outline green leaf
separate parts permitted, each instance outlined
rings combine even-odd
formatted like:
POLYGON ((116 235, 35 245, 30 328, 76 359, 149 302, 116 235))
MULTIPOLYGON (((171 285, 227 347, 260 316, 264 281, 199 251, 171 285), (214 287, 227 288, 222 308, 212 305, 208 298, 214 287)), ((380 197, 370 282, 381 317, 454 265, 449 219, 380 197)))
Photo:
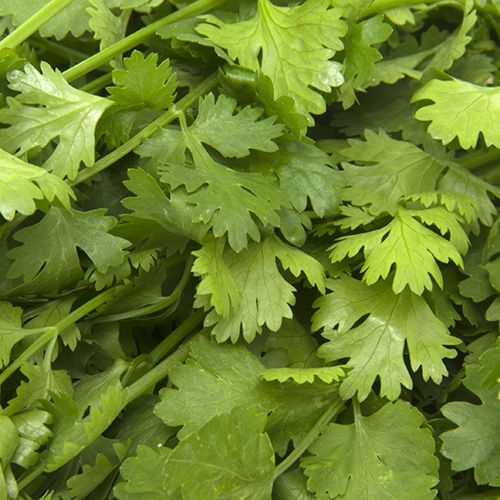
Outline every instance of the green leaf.
POLYGON ((326 108, 324 99, 317 91, 329 92, 331 88, 339 86, 343 81, 339 63, 331 60, 335 53, 344 47, 340 39, 346 32, 346 24, 340 18, 341 10, 329 8, 330 3, 326 0, 307 0, 304 4, 290 7, 281 7, 273 5, 269 0, 258 0, 256 15, 250 19, 230 24, 224 22, 213 16, 205 16, 206 23, 197 27, 197 31, 209 38, 211 42, 226 50, 231 59, 238 60, 241 65, 255 71, 259 70, 271 79, 274 87, 275 97, 289 96, 294 99, 300 111, 321 114, 326 108))
POLYGON ((308 479, 307 483, 308 489, 320 496, 350 500, 365 498, 412 500, 416 498, 432 500, 437 493, 433 488, 438 482, 438 461, 434 454, 434 442, 430 430, 422 427, 426 421, 420 412, 415 408, 404 402, 388 403, 372 415, 366 417, 356 412, 353 424, 330 424, 322 434, 308 449, 312 456, 303 458, 301 464, 308 479))
POLYGON ((114 493, 119 500, 164 500, 166 496, 172 494, 166 483, 167 473, 166 462, 171 450, 167 448, 159 447, 155 450, 146 446, 142 445, 137 448, 137 455, 124 461, 120 469, 121 476, 125 481, 117 484, 114 489, 114 493))
POLYGON ((44 198, 51 203, 56 199, 64 206, 69 208, 70 198, 75 198, 74 193, 68 185, 56 176, 39 167, 31 165, 0 149, 0 213, 6 220, 12 220, 17 212, 23 215, 32 215, 37 209, 35 201, 44 198))
POLYGON ((275 151, 279 148, 272 140, 282 135, 283 126, 279 124, 274 124, 275 117, 260 119, 262 110, 248 106, 239 111, 236 110, 237 103, 234 99, 221 95, 215 100, 214 95, 211 93, 200 99, 198 114, 195 121, 189 128, 189 134, 202 143, 213 147, 224 156, 240 158, 250 154, 250 149, 269 152, 275 151))
POLYGON ((104 272, 111 266, 119 265, 123 260, 125 255, 124 248, 130 244, 125 240, 108 233, 115 224, 115 219, 104 215, 106 210, 98 210, 83 212, 59 208, 52 206, 40 222, 20 230, 15 234, 16 240, 23 244, 10 250, 9 256, 14 260, 9 269, 9 276, 13 278, 22 277, 31 290, 60 290, 73 284, 83 274, 77 249, 81 249, 91 260, 97 269, 104 272), (52 234, 48 239, 47 234, 52 234))
POLYGON ((6 411, 10 414, 15 414, 28 409, 33 409, 41 400, 50 399, 50 394, 63 393, 71 393, 71 379, 65 370, 54 370, 48 369, 42 365, 37 365, 29 363, 25 363, 20 370, 27 381, 21 381, 17 388, 15 397, 9 401, 6 411))
POLYGON ((271 499, 272 475, 274 468, 274 453, 269 437, 263 432, 266 425, 266 415, 254 409, 245 407, 238 407, 230 414, 215 417, 199 430, 183 439, 168 457, 165 469, 167 485, 171 491, 181 490, 183 498, 204 498, 213 500, 224 498, 241 498, 258 500, 271 499))
POLYGON ((298 212, 305 211, 309 202, 316 214, 320 217, 330 216, 336 213, 340 201, 339 191, 343 184, 343 180, 341 174, 331 166, 331 161, 327 154, 314 145, 296 141, 291 141, 281 144, 278 154, 262 156, 258 161, 257 165, 262 171, 266 171, 271 167, 280 181, 280 187, 287 195, 293 208, 298 212))
POLYGON ((355 101, 355 91, 363 87, 367 81, 369 82, 374 70, 376 62, 382 59, 382 55, 373 45, 380 44, 388 39, 393 30, 389 25, 383 22, 383 15, 379 15, 357 23, 352 26, 345 38, 344 59, 343 63, 345 68, 343 73, 345 81, 340 88, 340 99, 345 109, 353 105, 355 101))
MULTIPOLYGON (((416 217, 426 218, 424 211, 399 209, 392 221, 382 228, 364 233, 351 235, 343 237, 331 247, 330 258, 332 262, 340 261, 347 256, 354 257, 364 247, 365 261, 361 270, 364 274, 363 280, 369 285, 376 283, 380 279, 386 279, 394 265, 395 269, 392 289, 396 294, 404 290, 407 285, 413 293, 421 295, 425 289, 431 290, 433 286, 431 276, 439 286, 443 286, 442 274, 435 260, 446 263, 452 260, 459 268, 463 266, 462 258, 454 244, 427 228, 417 221, 416 217)), ((456 227, 456 222, 453 215, 446 212, 440 212, 439 216, 444 217, 445 222, 439 221, 439 229, 444 233, 448 232, 450 227, 456 227)), ((458 238, 461 246, 466 245, 467 241, 465 235, 459 232, 458 238)))
POLYGON ((253 215, 265 225, 278 226, 280 222, 277 210, 288 205, 288 199, 280 192, 271 176, 258 173, 236 171, 212 159, 196 137, 184 129, 184 137, 193 157, 194 169, 188 164, 168 163, 159 165, 160 179, 174 190, 184 184, 186 192, 185 201, 189 208, 193 222, 201 222, 212 228, 214 236, 220 237, 226 234, 231 247, 238 252, 247 247, 249 237, 255 241, 260 241, 260 232, 253 215))
POLYGON ((47 425, 51 423, 51 417, 48 412, 40 410, 33 410, 15 415, 14 414, 12 421, 16 427, 19 438, 19 444, 11 460, 15 463, 26 469, 33 466, 38 463, 40 454, 38 450, 48 443, 52 434, 47 425))
POLYGON ((332 367, 298 368, 273 368, 267 369, 261 373, 261 379, 268 381, 274 381, 285 382, 289 379, 299 384, 308 383, 312 383, 316 377, 328 384, 340 381, 345 375, 343 367, 334 366, 332 367))
POLYGON ((439 178, 445 167, 443 163, 434 157, 426 153, 412 143, 393 139, 381 130, 377 133, 366 129, 365 134, 365 141, 348 139, 349 148, 344 149, 340 152, 347 160, 357 162, 360 166, 347 163, 343 165, 347 186, 343 192, 343 198, 357 205, 369 205, 369 211, 373 214, 378 214, 382 212, 394 213, 403 197, 415 193, 433 191, 439 178))
POLYGON ((120 413, 126 403, 126 395, 119 379, 128 366, 123 361, 119 360, 107 370, 88 378, 77 386, 74 399, 69 394, 59 393, 53 395, 53 403, 48 403, 46 407, 54 417, 54 424, 52 430, 54 436, 49 445, 46 457, 45 472, 53 472, 67 463, 99 437, 111 424, 120 413))
POLYGON ((158 65, 158 54, 152 53, 145 57, 141 51, 134 50, 131 55, 123 60, 124 69, 119 68, 113 69, 112 76, 114 85, 106 89, 119 106, 136 108, 142 105, 154 109, 166 109, 172 105, 174 101, 178 84, 176 75, 173 71, 169 60, 167 58, 158 65))
POLYGON ((445 417, 457 425, 457 428, 443 433, 441 437, 443 444, 440 452, 452 461, 452 470, 461 471, 474 468, 474 478, 478 484, 489 484, 493 486, 500 486, 500 458, 498 451, 500 444, 500 401, 497 397, 498 388, 484 383, 484 376, 487 371, 488 356, 484 356, 491 350, 487 350, 477 361, 470 363, 466 366, 466 376, 463 382, 465 386, 479 397, 482 403, 480 405, 456 401, 444 405, 441 411, 445 417))
MULTIPOLYGON (((40 28, 40 34, 44 37, 55 37, 60 40, 67 36, 70 32, 75 38, 81 36, 88 28, 89 16, 85 9, 89 6, 88 0, 74 0, 71 4, 51 19, 40 28)), ((21 2, 12 2, 9 0, 0 0, 0 10, 4 16, 12 16, 13 23, 16 27, 27 20, 43 7, 47 4, 47 0, 24 0, 21 2)))
POLYGON ((376 379, 380 378, 380 395, 392 400, 398 398, 402 386, 410 389, 413 384, 403 356, 406 341, 412 371, 417 372, 421 367, 423 380, 431 379, 438 384, 449 374, 443 359, 456 357, 456 351, 447 347, 459 344, 460 340, 450 335, 448 329, 434 314, 423 298, 416 295, 407 290, 398 295, 394 294, 387 282, 380 282, 372 286, 368 286, 350 277, 345 277, 329 282, 332 293, 318 299, 315 304, 318 310, 313 317, 313 330, 326 329, 323 334, 329 341, 319 348, 318 355, 329 362, 348 357, 350 361, 344 366, 349 369, 339 388, 342 398, 351 398, 357 393, 360 400, 364 400, 369 394, 376 379), (359 320, 363 320, 359 325, 354 326, 359 320))
POLYGON ((224 253, 225 243, 224 239, 206 238, 201 248, 192 254, 196 257, 192 269, 194 274, 202 277, 197 289, 197 294, 201 296, 209 295, 211 303, 218 315, 225 319, 230 315, 231 311, 239 306, 240 296, 240 291, 237 285, 234 277, 224 259, 224 253))
POLYGON ((220 344, 201 337, 191 344, 191 354, 185 364, 174 367, 170 373, 170 380, 177 389, 165 388, 160 392, 160 401, 155 408, 155 412, 168 426, 183 426, 177 435, 181 440, 197 431, 217 416, 228 415, 237 407, 249 408, 254 407, 263 413, 271 413, 268 430, 276 450, 283 455, 291 438, 296 444, 310 429, 336 396, 335 387, 316 382, 304 385, 289 383, 264 382, 259 375, 266 369, 261 360, 244 347, 220 344))
MULTIPOLYGON (((238 284, 240 290, 238 303, 232 302, 230 314, 225 318, 215 310, 210 311, 206 319, 206 326, 215 325, 211 333, 220 341, 230 339, 234 342, 242 335, 248 342, 252 341, 265 324, 271 331, 276 331, 280 328, 283 318, 292 318, 291 306, 295 303, 294 293, 296 289, 282 277, 276 261, 279 260, 283 269, 288 270, 297 278, 303 272, 311 285, 317 287, 320 291, 324 290, 324 272, 320 263, 309 255, 283 242, 274 236, 268 236, 260 243, 253 243, 244 251, 237 254, 229 249, 220 254, 214 268, 207 271, 212 272, 220 268, 224 269, 224 276, 231 276, 233 281, 238 284)), ((195 305, 208 309, 219 305, 221 296, 225 296, 227 301, 226 278, 224 283, 219 283, 215 297, 207 289, 208 294, 199 296, 195 305)), ((205 280, 211 276, 207 273, 205 280)), ((211 279, 216 279, 212 273, 211 279)), ((232 297, 236 296, 235 290, 232 297)))
POLYGON ((169 197, 163 192, 156 180, 142 169, 137 168, 128 170, 129 179, 124 182, 126 188, 136 196, 122 199, 122 204, 133 212, 133 218, 125 215, 123 220, 130 221, 139 220, 141 224, 141 232, 140 236, 143 240, 154 232, 150 226, 148 232, 144 232, 144 224, 149 221, 159 228, 161 241, 167 235, 172 239, 181 236, 187 237, 197 240, 201 240, 207 231, 203 226, 192 222, 189 211, 184 202, 184 197, 172 192, 169 197))
POLYGON ((92 7, 87 8, 86 12, 90 15, 89 28, 93 31, 95 39, 100 41, 99 45, 100 51, 121 40, 125 35, 126 30, 130 13, 128 12, 122 12, 119 16, 115 16, 104 0, 87 0, 92 7))
POLYGON ((8 108, 0 109, 0 122, 10 126, 0 129, 0 147, 9 152, 21 154, 40 148, 44 148, 52 141, 58 138, 57 144, 50 156, 44 163, 44 167, 59 176, 74 179, 78 172, 81 161, 89 168, 94 163, 95 147, 94 133, 97 122, 102 114, 112 103, 100 97, 85 93, 70 86, 65 80, 59 71, 55 71, 45 62, 41 62, 41 73, 31 65, 26 65, 23 72, 15 70, 9 75, 10 89, 19 92, 16 98, 7 98, 8 108))
POLYGON ((500 113, 500 87, 483 87, 456 79, 444 81, 435 79, 429 82, 414 94, 412 101, 425 101, 429 100, 433 102, 418 109, 415 116, 418 120, 431 122, 427 131, 435 138, 448 145, 456 136, 462 148, 468 149, 476 146, 480 133, 484 139, 486 146, 500 147, 500 126, 496 118, 500 113))
POLYGON ((36 329, 31 331, 22 327, 22 309, 18 307, 14 307, 10 302, 4 301, 0 301, 0 367, 8 365, 12 348, 19 342, 30 335, 39 334, 41 331, 36 329))

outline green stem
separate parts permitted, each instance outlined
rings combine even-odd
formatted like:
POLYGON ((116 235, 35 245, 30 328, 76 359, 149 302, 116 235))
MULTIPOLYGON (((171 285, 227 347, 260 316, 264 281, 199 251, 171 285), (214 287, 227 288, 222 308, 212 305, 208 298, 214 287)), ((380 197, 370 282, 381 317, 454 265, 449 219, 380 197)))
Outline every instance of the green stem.
POLYGON ((313 441, 317 438, 324 428, 331 420, 336 415, 344 408, 343 401, 338 397, 326 410, 294 450, 275 468, 272 478, 273 482, 297 461, 305 452, 309 447, 313 441))
MULTIPOLYGON (((410 7, 423 4, 427 5, 436 3, 442 0, 429 0, 425 1, 405 0, 374 0, 363 12, 361 17, 365 18, 391 9, 403 7, 410 7)), ((450 6, 455 6, 463 10, 463 0, 452 0, 448 2, 450 6)))
POLYGON ((204 315, 203 311, 199 310, 192 314, 163 340, 161 343, 156 346, 150 354, 150 358, 153 364, 156 364, 186 337, 198 326, 203 322, 204 315))
POLYGON ((112 82, 112 73, 107 73, 103 75, 82 86, 79 90, 89 93, 96 93, 107 85, 112 82))
POLYGON ((459 159, 459 163, 466 168, 470 170, 474 170, 478 168, 493 162, 500 160, 500 150, 496 149, 486 152, 476 152, 470 153, 464 156, 459 159))
POLYGON ((88 58, 88 54, 86 54, 77 50, 41 37, 35 36, 30 40, 30 43, 33 47, 47 51, 52 54, 57 56, 66 61, 71 60, 75 60, 79 62, 88 58))
POLYGON ((99 67, 104 63, 121 54, 136 47, 155 35, 159 29, 169 24, 200 14, 220 5, 228 0, 198 0, 137 31, 106 48, 82 62, 65 71, 63 75, 68 82, 72 81, 82 76, 99 67))
POLYGON ((53 326, 47 327, 44 333, 38 338, 0 374, 0 385, 22 365, 27 360, 35 353, 63 331, 70 326, 106 302, 113 297, 117 295, 118 288, 116 287, 107 290, 93 298, 72 312, 67 316, 53 326))
POLYGON ((35 32, 43 25, 53 18, 61 11, 69 5, 74 0, 52 0, 39 10, 28 19, 20 25, 0 42, 0 50, 7 48, 13 49, 19 45, 35 32))
POLYGON ((197 86, 168 110, 152 122, 121 146, 99 160, 95 163, 93 167, 83 170, 70 185, 75 186, 91 178, 107 168, 139 146, 144 140, 150 137, 160 128, 166 125, 174 120, 197 101, 199 97, 205 94, 215 87, 217 83, 217 74, 214 73, 197 86))
POLYGON ((127 405, 151 389, 160 381, 167 376, 170 369, 179 362, 183 361, 188 355, 190 347, 190 340, 180 346, 175 352, 159 364, 138 380, 125 389, 126 393, 126 403, 127 405))
POLYGON ((190 257, 186 263, 182 277, 172 293, 155 303, 142 307, 131 313, 130 312, 120 313, 104 316, 95 320, 95 323, 102 323, 120 321, 134 318, 141 317, 161 311, 172 305, 179 300, 191 276, 192 259, 190 257))

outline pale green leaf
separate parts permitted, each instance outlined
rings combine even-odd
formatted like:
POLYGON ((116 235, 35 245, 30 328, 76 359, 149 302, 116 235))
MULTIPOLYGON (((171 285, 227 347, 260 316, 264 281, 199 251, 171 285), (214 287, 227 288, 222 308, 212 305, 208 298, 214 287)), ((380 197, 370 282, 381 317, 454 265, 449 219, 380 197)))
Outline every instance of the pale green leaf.
POLYGON ((23 72, 16 70, 10 73, 9 78, 10 83, 9 87, 19 93, 15 98, 7 98, 8 107, 0 110, 0 122, 10 126, 0 129, 0 147, 9 152, 20 154, 31 151, 36 148, 44 148, 57 138, 57 144, 43 167, 61 177, 68 177, 72 179, 77 175, 81 162, 88 167, 93 166, 95 153, 95 142, 94 133, 97 122, 102 114, 112 103, 104 99, 78 90, 69 85, 59 71, 55 71, 45 62, 41 62, 41 73, 31 65, 26 65, 23 72))
POLYGON ((428 132, 435 138, 447 144, 457 137, 462 148, 468 149, 476 146, 480 133, 484 139, 486 146, 500 147, 500 124, 497 118, 500 114, 500 87, 483 87, 467 82, 456 79, 444 81, 433 79, 415 93, 411 101, 432 101, 432 104, 427 104, 417 110, 415 117, 419 120, 429 122, 428 132))
MULTIPOLYGON (((264 325, 272 331, 276 331, 280 328, 283 318, 292 318, 291 306, 295 303, 294 288, 282 275, 277 265, 277 259, 283 268, 290 271, 296 277, 303 273, 311 285, 316 286, 320 291, 324 290, 323 267, 316 259, 296 248, 283 242, 274 236, 268 236, 260 243, 251 243, 247 249, 237 254, 229 249, 225 249, 222 255, 225 271, 239 287, 239 299, 237 303, 232 302, 232 309, 226 318, 218 314, 216 309, 209 312, 205 325, 215 325, 211 333, 220 341, 231 339, 234 343, 241 335, 249 342, 253 340, 256 334, 261 332, 264 325)), ((225 295, 228 291, 218 288, 214 299, 213 295, 205 297, 198 298, 197 305, 208 308, 219 303, 220 294, 225 295)))
POLYGON ((326 110, 324 98, 316 91, 330 92, 331 88, 339 86, 343 81, 339 64, 331 60, 336 52, 344 48, 340 38, 346 34, 346 24, 339 18, 342 10, 329 8, 330 4, 329 0, 308 0, 301 5, 286 7, 275 6, 268 0, 258 0, 256 17, 235 23, 226 23, 213 16, 206 16, 207 23, 198 26, 197 31, 228 52, 229 57, 244 66, 253 70, 259 70, 271 79, 274 87, 275 97, 290 96, 294 99, 300 111, 321 114, 326 110))
POLYGON ((359 400, 364 400, 369 394, 376 379, 380 378, 380 395, 392 400, 400 396, 401 386, 412 388, 412 380, 405 364, 404 351, 406 342, 412 371, 417 372, 421 367, 424 380, 430 379, 439 384, 448 373, 444 359, 456 357, 455 349, 447 347, 459 344, 460 340, 451 336, 446 326, 434 314, 424 299, 407 290, 398 295, 394 294, 387 282, 380 282, 370 287, 352 278, 345 277, 330 282, 331 293, 318 299, 315 304, 318 310, 313 317, 313 330, 325 328, 323 335, 329 340, 319 348, 318 354, 329 362, 348 357, 349 361, 345 366, 348 370, 341 384, 340 393, 346 399, 358 394, 359 400), (354 327, 357 322, 363 319, 362 323, 354 327))
POLYGON ((152 53, 145 57, 139 50, 134 50, 131 55, 123 60, 124 68, 113 69, 112 76, 114 85, 106 89, 116 103, 123 107, 131 107, 135 108, 142 105, 154 109, 166 109, 174 102, 177 86, 177 78, 171 67, 169 59, 167 59, 158 64, 158 54, 152 53))
POLYGON ((36 209, 36 200, 46 198, 50 203, 56 199, 69 208, 70 198, 74 198, 74 193, 68 185, 56 176, 49 173, 44 169, 27 163, 0 149, 0 213, 6 220, 12 220, 17 212, 23 215, 32 215, 36 209))
POLYGON ((195 121, 189 128, 189 133, 202 143, 210 145, 226 157, 243 157, 250 154, 250 149, 268 152, 276 151, 279 147, 272 140, 282 135, 283 126, 279 124, 274 124, 275 117, 260 119, 263 110, 247 106, 239 111, 236 109, 237 103, 234 99, 221 95, 215 100, 214 95, 211 93, 200 99, 198 114, 195 121))
POLYGON ((167 487, 172 491, 181 490, 183 498, 202 498, 210 500, 241 498, 252 500, 271 500, 272 474, 274 470, 274 452, 268 435, 264 433, 266 422, 266 415, 255 409, 244 407, 238 407, 229 414, 215 417, 199 430, 183 439, 173 450, 168 457, 165 469, 167 487))
MULTIPOLYGON (((417 211, 399 209, 392 221, 382 228, 367 232, 343 237, 331 247, 330 259, 334 262, 340 261, 347 256, 352 257, 358 254, 364 248, 365 261, 361 270, 364 274, 363 280, 369 285, 376 283, 380 279, 386 279, 394 266, 393 290, 396 294, 404 290, 407 285, 412 292, 421 295, 425 289, 431 290, 433 286, 431 276, 441 288, 443 284, 442 274, 436 261, 447 263, 451 260, 459 267, 463 266, 462 258, 456 247, 451 242, 424 226, 416 220, 417 211)), ((445 224, 440 222, 441 230, 448 232, 448 228, 454 226, 454 215, 445 212, 440 214, 451 221, 445 224)), ((460 232, 460 244, 465 246, 466 240, 460 232)))
POLYGON ((22 229, 15 233, 15 239, 23 244, 14 248, 8 254, 13 260, 9 270, 9 276, 13 278, 22 277, 32 290, 58 290, 71 285, 83 274, 77 249, 81 249, 91 260, 98 270, 104 272, 111 266, 119 265, 125 257, 124 248, 130 245, 128 241, 108 233, 116 223, 115 219, 104 215, 105 210, 82 212, 60 208, 53 206, 40 222, 22 229))
POLYGON ((331 367, 298 368, 271 368, 261 372, 261 379, 268 381, 273 381, 284 382, 291 380, 299 384, 308 383, 312 383, 316 377, 327 384, 341 380, 345 375, 344 369, 342 367, 335 366, 331 367))
POLYGON ((421 413, 415 408, 404 402, 388 403, 372 415, 366 417, 356 412, 353 424, 330 424, 308 450, 313 456, 303 458, 301 464, 308 478, 307 487, 319 496, 349 500, 358 500, 362 498, 371 498, 379 500, 397 500, 434 499, 437 493, 433 488, 438 482, 438 461, 434 454, 434 440, 429 429, 423 427, 425 420, 421 413))

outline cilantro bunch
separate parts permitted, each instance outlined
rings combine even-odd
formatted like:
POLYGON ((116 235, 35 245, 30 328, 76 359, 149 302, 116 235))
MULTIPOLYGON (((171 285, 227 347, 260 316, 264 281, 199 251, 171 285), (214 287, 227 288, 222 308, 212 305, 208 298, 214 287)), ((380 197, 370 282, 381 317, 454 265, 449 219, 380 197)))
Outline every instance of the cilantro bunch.
POLYGON ((500 196, 500 8, 496 0, 308 0, 300 1, 256 0, 0 0, 0 499, 187 499, 453 499, 497 497, 500 484, 500 226, 496 202, 500 196))

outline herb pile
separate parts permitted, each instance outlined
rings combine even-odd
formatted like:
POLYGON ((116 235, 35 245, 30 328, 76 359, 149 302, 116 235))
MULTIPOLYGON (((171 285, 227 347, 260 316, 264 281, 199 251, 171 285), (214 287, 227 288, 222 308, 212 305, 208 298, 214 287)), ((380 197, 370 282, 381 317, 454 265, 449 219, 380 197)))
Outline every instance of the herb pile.
POLYGON ((496 203, 500 173, 500 7, 494 0, 409 1, 403 0, 240 0, 0 0, 0 215, 0 499, 296 499, 319 498, 369 499, 494 498, 500 486, 500 342, 500 234, 496 203))

